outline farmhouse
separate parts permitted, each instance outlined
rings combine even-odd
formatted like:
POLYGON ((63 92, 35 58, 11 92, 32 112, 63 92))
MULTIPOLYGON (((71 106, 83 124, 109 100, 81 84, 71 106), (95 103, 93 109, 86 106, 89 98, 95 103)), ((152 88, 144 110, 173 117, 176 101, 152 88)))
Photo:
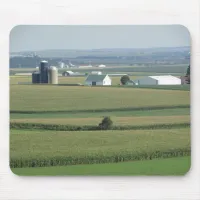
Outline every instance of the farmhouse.
POLYGON ((103 75, 91 74, 86 78, 85 83, 87 85, 111 85, 112 80, 111 79, 108 75, 103 75))
POLYGON ((149 76, 139 79, 133 82, 137 83, 135 84, 137 85, 181 85, 181 79, 170 75, 165 75, 161 76, 149 76))

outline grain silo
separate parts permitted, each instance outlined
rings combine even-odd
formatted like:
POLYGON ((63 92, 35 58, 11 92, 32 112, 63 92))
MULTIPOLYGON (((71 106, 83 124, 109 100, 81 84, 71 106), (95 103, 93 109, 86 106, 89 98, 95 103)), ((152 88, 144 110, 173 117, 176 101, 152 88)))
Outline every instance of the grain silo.
POLYGON ((48 62, 46 61, 41 61, 40 68, 40 83, 48 83, 48 62))
POLYGON ((32 82, 33 84, 38 83, 40 83, 40 73, 37 71, 36 71, 32 73, 32 82))
POLYGON ((58 71, 56 67, 52 66, 51 66, 48 71, 48 77, 49 79, 48 80, 49 84, 58 84, 58 71))

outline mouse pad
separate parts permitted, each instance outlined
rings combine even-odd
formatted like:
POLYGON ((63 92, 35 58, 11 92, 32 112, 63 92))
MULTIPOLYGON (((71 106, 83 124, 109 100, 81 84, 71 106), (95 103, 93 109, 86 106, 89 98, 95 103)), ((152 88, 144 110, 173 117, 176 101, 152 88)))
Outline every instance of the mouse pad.
POLYGON ((177 176, 184 175, 189 171, 191 163, 190 105, 190 35, 187 29, 181 25, 71 25, 20 25, 13 28, 10 33, 10 60, 9 65, 10 83, 10 169, 14 174, 24 176, 142 176, 177 176))

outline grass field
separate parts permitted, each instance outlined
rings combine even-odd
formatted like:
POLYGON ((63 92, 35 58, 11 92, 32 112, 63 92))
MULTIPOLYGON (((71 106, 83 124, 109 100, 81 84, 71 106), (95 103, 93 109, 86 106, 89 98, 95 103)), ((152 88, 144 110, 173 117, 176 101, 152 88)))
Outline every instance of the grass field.
POLYGON ((12 172, 18 175, 30 176, 37 175, 57 176, 70 175, 80 176, 81 175, 114 175, 118 176, 123 175, 163 175, 185 175, 189 171, 191 163, 191 157, 186 157, 173 158, 161 159, 157 159, 149 161, 145 161, 125 162, 121 163, 97 164, 68 166, 33 168, 12 168, 12 172))
POLYGON ((170 105, 189 105, 190 99, 190 91, 163 90, 147 89, 138 89, 120 88, 86 87, 76 86, 78 87, 70 87, 48 86, 17 85, 12 85, 10 88, 10 110, 27 111, 43 111, 47 110, 51 111, 64 110, 85 110, 118 108, 139 107, 163 106, 170 105))
MULTIPOLYGON (((189 126, 175 126, 169 129, 163 128, 137 130, 75 131, 67 131, 45 130, 44 128, 34 129, 10 129, 10 165, 14 173, 25 175, 180 175, 184 174, 189 170, 190 164, 190 130, 189 126), (108 164, 94 164, 96 163, 110 163, 108 164)), ((190 122, 190 87, 183 87, 171 86, 139 88, 127 87, 117 87, 118 82, 120 77, 114 77, 116 87, 53 86, 49 85, 17 85, 18 82, 31 82, 31 77, 10 77, 10 121, 18 123, 47 124, 82 126, 91 125, 98 125, 104 116, 110 116, 113 121, 115 126, 132 126, 164 124, 177 124, 190 122)), ((74 83, 83 81, 86 77, 59 77, 61 83, 74 83)))

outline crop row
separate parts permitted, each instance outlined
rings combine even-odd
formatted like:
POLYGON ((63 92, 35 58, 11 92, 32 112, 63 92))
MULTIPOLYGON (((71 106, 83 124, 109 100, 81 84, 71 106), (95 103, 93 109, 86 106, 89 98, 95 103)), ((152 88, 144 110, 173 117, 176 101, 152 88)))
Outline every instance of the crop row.
MULTIPOLYGON (((84 125, 86 126, 67 125, 49 124, 31 123, 19 123, 11 122, 10 124, 10 128, 13 129, 40 129, 47 130, 66 131, 95 131, 100 130, 102 129, 98 126, 84 125)), ((117 126, 113 126, 108 129, 110 130, 133 130, 158 129, 162 129, 181 128, 185 128, 190 127, 190 123, 173 123, 171 124, 161 124, 143 125, 137 125, 133 126, 131 125, 117 126)))
POLYGON ((97 109, 79 110, 62 110, 52 111, 48 110, 44 111, 31 111, 11 110, 10 111, 11 114, 15 113, 22 114, 27 114, 44 113, 77 113, 100 112, 107 112, 124 111, 147 111, 154 110, 169 109, 186 108, 190 108, 190 105, 173 105, 169 106, 165 105, 167 106, 163 106, 139 107, 135 107, 117 108, 113 108, 97 109))
POLYGON ((11 158, 10 161, 10 167, 12 168, 33 167, 39 167, 60 166, 71 165, 84 164, 88 164, 109 163, 114 163, 128 161, 149 160, 159 158, 165 158, 174 157, 187 156, 191 155, 191 151, 190 148, 184 148, 180 149, 175 149, 167 151, 159 151, 151 152, 139 153, 135 152, 133 153, 115 154, 107 156, 105 155, 91 155, 79 157, 66 156, 58 157, 46 158, 30 159, 32 158, 27 159, 11 158))

